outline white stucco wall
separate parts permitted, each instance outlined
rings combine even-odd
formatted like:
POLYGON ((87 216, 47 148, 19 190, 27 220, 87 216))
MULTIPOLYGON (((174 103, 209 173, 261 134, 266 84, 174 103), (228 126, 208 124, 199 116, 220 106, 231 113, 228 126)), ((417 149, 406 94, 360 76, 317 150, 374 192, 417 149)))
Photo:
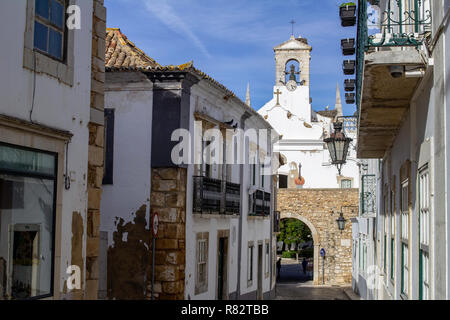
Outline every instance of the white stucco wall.
POLYGON ((32 118, 33 122, 59 129, 70 131, 73 136, 68 148, 69 157, 68 162, 68 170, 72 179, 70 190, 58 190, 62 195, 62 220, 61 239, 56 239, 61 241, 61 258, 60 291, 62 291, 66 276, 65 271, 71 260, 72 215, 74 211, 81 213, 86 229, 87 184, 87 166, 89 133, 87 125, 90 119, 90 100, 91 78, 92 13, 93 5, 91 0, 74 1, 81 9, 81 29, 73 31, 74 37, 74 83, 72 87, 61 83, 56 79, 43 74, 36 75, 23 67, 24 37, 26 23, 27 1, 2 1, 0 13, 0 20, 3 26, 0 30, 0 37, 2 44, 0 63, 0 113, 6 115, 29 121, 31 108, 33 104, 33 90, 35 86, 35 97, 32 118))
POLYGON ((151 173, 151 148, 153 97, 152 84, 148 81, 133 83, 120 82, 112 84, 107 83, 107 88, 105 94, 105 108, 115 109, 114 137, 113 185, 103 185, 103 192, 101 206, 101 226, 100 230, 108 232, 108 246, 113 246, 113 232, 117 230, 116 225, 118 218, 122 218, 125 224, 133 220, 136 212, 144 205, 146 206, 147 227, 150 228, 150 209, 151 173))
MULTIPOLYGON (((242 219, 242 245, 241 257, 238 252, 239 240, 239 216, 207 215, 193 214, 193 184, 194 166, 189 164, 188 173, 186 211, 186 260, 185 299, 217 299, 217 269, 218 231, 229 230, 228 253, 228 294, 236 294, 238 281, 241 281, 240 290, 242 295, 252 291, 256 290, 257 253, 257 244, 259 240, 265 241, 270 239, 269 219, 248 218, 248 195, 250 167, 244 165, 244 192, 241 196, 243 214, 242 219), (209 232, 208 277, 208 290, 203 293, 196 295, 195 290, 196 264, 196 233, 209 232), (247 241, 254 241, 255 245, 254 268, 254 286, 247 288, 247 241), (238 276, 238 264, 241 268, 238 276)), ((232 101, 226 102, 223 98, 223 93, 210 85, 207 81, 202 81, 198 84, 193 86, 191 90, 191 119, 193 119, 195 111, 206 114, 210 117, 222 122, 227 122, 232 119, 239 122, 246 109, 242 104, 232 101)), ((240 171, 239 166, 232 166, 232 182, 240 184, 240 171)), ((268 128, 267 123, 260 119, 247 126, 253 128, 268 128)), ((263 292, 270 291, 270 278, 265 278, 263 274, 263 292)), ((270 192, 269 179, 266 178, 265 188, 270 192)), ((220 179, 217 170, 213 170, 213 177, 220 179)), ((194 122, 190 121, 190 131, 194 133, 194 122)))

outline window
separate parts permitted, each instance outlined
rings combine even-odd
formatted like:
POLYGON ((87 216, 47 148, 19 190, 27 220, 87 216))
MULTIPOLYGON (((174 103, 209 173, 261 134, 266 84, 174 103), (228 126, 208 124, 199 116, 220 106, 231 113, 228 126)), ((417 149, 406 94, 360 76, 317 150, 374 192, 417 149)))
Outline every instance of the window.
POLYGON ((430 216, 429 183, 429 171, 427 166, 426 166, 419 171, 419 206, 420 210, 419 215, 419 257, 419 300, 428 300, 430 297, 429 256, 430 234, 430 216))
POLYGON ((266 277, 268 277, 270 273, 270 269, 269 271, 270 265, 270 246, 269 242, 266 241, 266 252, 265 257, 266 255, 265 266, 265 271, 266 277))
POLYGON ((256 156, 255 158, 255 162, 251 164, 251 168, 252 172, 251 173, 252 181, 252 185, 255 186, 256 186, 256 167, 257 165, 256 160, 256 156))
POLYGON ((115 113, 115 109, 105 109, 104 112, 105 121, 104 122, 104 135, 105 139, 104 144, 104 170, 103 185, 113 185, 113 173, 114 151, 114 131, 115 113))
POLYGON ((64 49, 65 27, 65 0, 35 0, 35 10, 34 33, 34 49, 40 50, 39 51, 59 60, 64 60, 64 49))
POLYGON ((395 195, 394 191, 391 190, 390 195, 390 227, 391 233, 390 238, 390 278, 393 280, 395 276, 394 271, 395 273, 395 205, 394 203, 395 195))
POLYGON ((248 286, 251 286, 253 281, 253 258, 254 246, 252 242, 248 247, 248 260, 247 267, 248 271, 247 276, 248 282, 248 286))
POLYGON ((401 241, 402 245, 401 250, 401 293, 408 295, 409 291, 409 228, 409 217, 408 188, 409 184, 407 179, 406 181, 402 183, 401 190, 401 241))
POLYGON ((341 180, 341 188, 345 189, 346 188, 352 188, 352 181, 349 179, 345 179, 341 180))
POLYGON ((197 244, 196 277, 196 291, 195 289, 196 295, 207 291, 208 283, 208 247, 209 233, 198 233, 197 236, 197 244))
MULTIPOLYGON (((383 247, 383 270, 386 275, 387 273, 387 239, 389 223, 388 211, 389 207, 388 200, 387 192, 385 192, 384 197, 384 233, 383 238, 384 242, 383 247)), ((387 190, 387 186, 386 189, 384 190, 387 190)))
POLYGON ((281 175, 280 173, 279 178, 279 189, 284 189, 288 188, 288 176, 286 175, 281 175))
POLYGON ((0 290, 0 299, 20 299, 41 298, 51 296, 53 292, 54 235, 56 191, 56 172, 57 154, 48 153, 4 144, 0 144, 0 290))
POLYGON ((264 165, 265 164, 261 163, 260 168, 261 184, 261 186, 264 190, 264 182, 265 178, 264 173, 264 165))

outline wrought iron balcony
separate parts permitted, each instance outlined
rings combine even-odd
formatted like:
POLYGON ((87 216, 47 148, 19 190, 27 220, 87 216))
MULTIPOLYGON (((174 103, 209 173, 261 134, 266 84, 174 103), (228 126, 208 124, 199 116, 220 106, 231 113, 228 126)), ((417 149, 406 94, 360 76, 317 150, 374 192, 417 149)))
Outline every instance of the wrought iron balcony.
POLYGON ((361 199, 361 213, 364 215, 376 214, 376 175, 362 175, 361 191, 360 195, 361 199))
POLYGON ((364 65, 365 53, 376 48, 399 47, 411 46, 412 47, 419 47, 431 33, 432 19, 430 4, 432 0, 358 0, 358 7, 357 45, 356 90, 356 99, 358 114, 360 110, 364 65), (369 35, 369 28, 374 31, 369 35))
POLYGON ((263 191, 264 190, 256 190, 254 193, 249 196, 249 215, 254 216, 268 216, 270 215, 271 205, 271 194, 263 191))
POLYGON ((194 191, 193 212, 203 214, 223 214, 232 215, 240 213, 240 203, 241 199, 240 188, 240 184, 236 184, 216 179, 209 178, 201 176, 194 176, 194 191))

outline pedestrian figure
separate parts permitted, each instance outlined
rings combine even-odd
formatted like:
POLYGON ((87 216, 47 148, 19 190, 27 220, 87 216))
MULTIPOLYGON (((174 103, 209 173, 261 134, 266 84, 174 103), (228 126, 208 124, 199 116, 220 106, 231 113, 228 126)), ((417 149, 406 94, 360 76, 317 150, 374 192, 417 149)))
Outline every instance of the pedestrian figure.
POLYGON ((303 257, 302 265, 303 269, 303 273, 306 274, 307 266, 308 266, 308 262, 305 257, 304 259, 303 257))
POLYGON ((277 268, 277 279, 281 278, 280 277, 281 265, 281 260, 283 259, 279 258, 276 264, 277 268))

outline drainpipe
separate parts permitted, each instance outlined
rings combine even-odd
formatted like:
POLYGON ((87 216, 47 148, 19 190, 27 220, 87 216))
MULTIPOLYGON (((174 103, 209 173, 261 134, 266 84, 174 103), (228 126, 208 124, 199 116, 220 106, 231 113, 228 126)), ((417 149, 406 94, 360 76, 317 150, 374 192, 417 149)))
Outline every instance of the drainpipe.
MULTIPOLYGON (((249 192, 244 189, 244 164, 242 163, 239 165, 240 169, 240 192, 241 196, 240 207, 239 226, 238 235, 238 256, 237 279, 237 288, 236 292, 237 296, 237 300, 240 300, 241 294, 241 265, 240 261, 242 260, 242 232, 243 210, 243 204, 244 192, 249 192)), ((240 118, 240 129, 245 130, 245 121, 252 115, 246 111, 240 118)), ((245 148, 246 144, 244 139, 243 143, 244 151, 242 154, 245 160, 245 153, 246 155, 245 148)))

